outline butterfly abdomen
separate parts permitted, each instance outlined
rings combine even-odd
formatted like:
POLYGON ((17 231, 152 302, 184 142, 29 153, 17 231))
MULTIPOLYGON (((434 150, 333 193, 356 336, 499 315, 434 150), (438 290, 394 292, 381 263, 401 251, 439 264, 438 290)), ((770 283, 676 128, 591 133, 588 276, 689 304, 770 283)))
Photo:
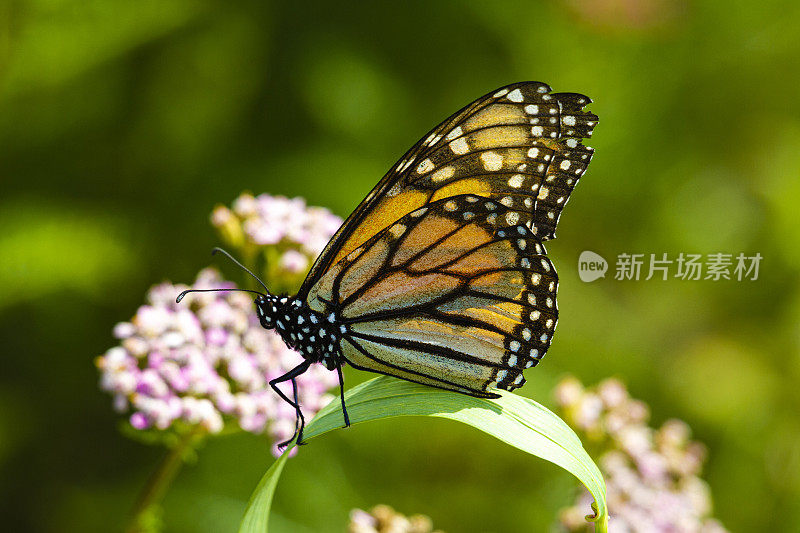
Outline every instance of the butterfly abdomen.
POLYGON ((348 330, 342 325, 333 311, 327 315, 314 311, 304 302, 297 298, 281 296, 268 295, 256 299, 257 314, 262 327, 276 330, 288 347, 297 351, 308 361, 322 363, 329 369, 334 369, 337 364, 341 335, 348 330))

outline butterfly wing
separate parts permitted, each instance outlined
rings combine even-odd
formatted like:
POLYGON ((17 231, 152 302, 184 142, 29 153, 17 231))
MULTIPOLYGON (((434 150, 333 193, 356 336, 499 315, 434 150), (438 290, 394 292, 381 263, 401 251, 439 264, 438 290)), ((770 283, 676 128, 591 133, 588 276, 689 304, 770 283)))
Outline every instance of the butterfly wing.
POLYGON ((592 157, 593 149, 581 145, 581 138, 590 137, 598 117, 582 108, 592 100, 583 95, 572 93, 550 94, 550 86, 537 82, 521 82, 504 87, 482 97, 454 114, 428 133, 397 162, 348 218, 316 261, 298 294, 299 298, 305 298, 313 286, 332 267, 379 232, 407 214, 432 202, 462 194, 472 194, 496 200, 519 213, 522 220, 542 241, 553 238, 560 213, 592 157))
POLYGON ((322 277, 309 294, 309 306, 320 313, 334 313, 342 327, 341 349, 343 357, 354 367, 477 396, 494 396, 487 390, 494 386, 511 390, 524 384, 522 370, 535 365, 548 349, 557 319, 556 301, 557 275, 539 239, 523 222, 523 214, 505 207, 502 203, 475 195, 460 195, 438 200, 411 212, 349 253, 322 277))

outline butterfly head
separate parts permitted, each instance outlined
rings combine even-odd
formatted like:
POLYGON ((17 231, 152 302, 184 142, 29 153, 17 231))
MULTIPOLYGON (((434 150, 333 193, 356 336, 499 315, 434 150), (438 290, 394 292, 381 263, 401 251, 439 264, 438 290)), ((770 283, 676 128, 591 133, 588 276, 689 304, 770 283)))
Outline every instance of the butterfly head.
POLYGON ((269 294, 261 294, 256 297, 254 303, 255 303, 257 316, 261 325, 266 329, 272 329, 276 328, 276 320, 282 306, 279 297, 268 293, 269 294))

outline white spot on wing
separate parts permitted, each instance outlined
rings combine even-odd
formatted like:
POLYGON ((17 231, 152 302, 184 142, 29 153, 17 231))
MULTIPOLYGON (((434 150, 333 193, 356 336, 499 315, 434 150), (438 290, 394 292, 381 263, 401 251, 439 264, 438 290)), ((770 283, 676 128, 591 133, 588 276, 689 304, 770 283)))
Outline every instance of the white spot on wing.
POLYGON ((507 97, 510 101, 517 102, 522 102, 524 98, 520 90, 516 89, 509 93, 507 97))
POLYGON ((497 171, 502 168, 503 160, 502 156, 494 152, 483 152, 480 157, 483 163, 484 168, 489 171, 497 171))
POLYGON ((455 171, 454 167, 450 166, 446 166, 438 170, 431 175, 431 180, 435 182, 440 182, 446 180, 450 178, 454 175, 455 171))
POLYGON ((416 173, 421 174, 426 173, 434 169, 435 167, 433 163, 430 159, 426 159, 417 166, 416 173))
POLYGON ((455 154, 460 155, 466 154, 469 150, 469 147, 465 138, 459 138, 449 143, 450 148, 455 154))
POLYGON ((460 126, 455 128, 450 132, 449 132, 445 138, 448 142, 449 141, 461 136, 463 132, 462 128, 460 126))
POLYGON ((518 188, 522 186, 524 180, 524 176, 520 174, 514 174, 508 181, 508 185, 514 188, 518 188))

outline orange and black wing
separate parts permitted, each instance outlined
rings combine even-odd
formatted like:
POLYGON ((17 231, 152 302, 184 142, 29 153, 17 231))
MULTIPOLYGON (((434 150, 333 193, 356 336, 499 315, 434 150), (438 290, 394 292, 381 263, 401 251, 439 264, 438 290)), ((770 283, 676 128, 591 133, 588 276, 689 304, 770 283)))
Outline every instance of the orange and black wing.
POLYGON ((537 82, 521 82, 493 91, 457 112, 426 135, 397 162, 348 218, 317 260, 297 295, 304 299, 326 272, 371 238, 409 213, 433 202, 459 195, 472 194, 494 200, 519 213, 521 223, 528 226, 541 241, 553 238, 561 211, 592 157, 593 150, 582 145, 581 139, 590 137, 598 117, 582 108, 592 101, 584 95, 572 93, 550 94, 550 86, 537 82))
POLYGON ((539 239, 524 222, 524 214, 504 206, 501 202, 476 195, 457 195, 430 203, 407 214, 347 254, 312 287, 307 300, 312 309, 321 313, 333 313, 342 328, 341 354, 354 367, 477 396, 493 397, 492 386, 511 390, 524 384, 522 370, 535 365, 548 349, 557 320, 556 294, 558 277, 539 239))

